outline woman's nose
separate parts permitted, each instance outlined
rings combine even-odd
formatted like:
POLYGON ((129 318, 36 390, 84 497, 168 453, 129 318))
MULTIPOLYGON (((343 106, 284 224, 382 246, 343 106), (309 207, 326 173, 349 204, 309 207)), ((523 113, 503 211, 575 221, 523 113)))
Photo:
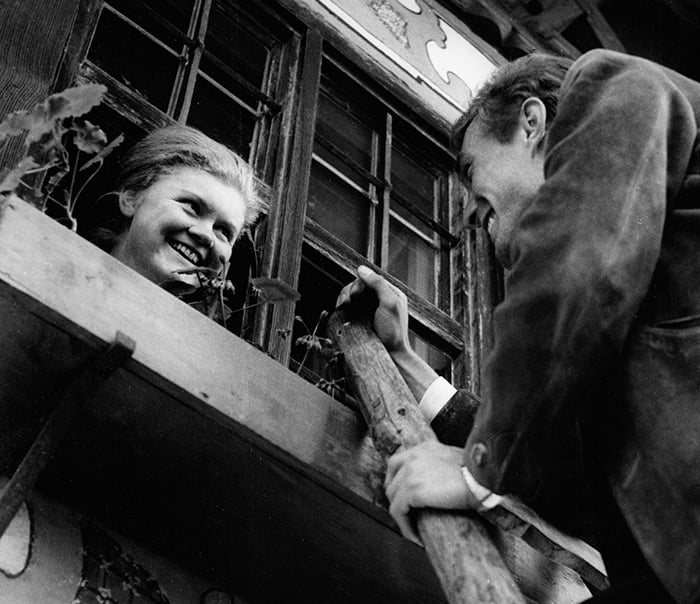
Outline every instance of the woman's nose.
POLYGON ((208 248, 213 247, 214 243, 213 227, 201 221, 189 227, 188 232, 195 240, 208 248))

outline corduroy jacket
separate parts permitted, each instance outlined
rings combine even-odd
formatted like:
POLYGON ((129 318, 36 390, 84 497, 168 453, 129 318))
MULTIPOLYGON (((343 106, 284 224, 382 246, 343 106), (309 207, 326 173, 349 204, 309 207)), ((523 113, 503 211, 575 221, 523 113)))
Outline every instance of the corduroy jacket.
POLYGON ((562 87, 557 115, 549 127, 545 151, 545 181, 531 204, 520 214, 509 249, 513 267, 506 276, 506 295, 494 314, 495 345, 485 368, 483 397, 465 448, 465 462, 477 480, 497 492, 532 498, 545 482, 576 422, 583 424, 584 454, 607 474, 614 496, 645 556, 670 593, 681 603, 700 600, 700 142, 700 84, 649 61, 600 49, 579 58, 570 69, 562 87))

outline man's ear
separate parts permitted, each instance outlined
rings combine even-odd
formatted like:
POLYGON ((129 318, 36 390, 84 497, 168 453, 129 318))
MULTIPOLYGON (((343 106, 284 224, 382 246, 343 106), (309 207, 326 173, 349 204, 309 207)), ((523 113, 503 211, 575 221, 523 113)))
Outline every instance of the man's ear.
POLYGON ((118 193, 119 201, 119 209, 124 216, 129 218, 133 217, 140 203, 140 202, 136 195, 128 191, 121 191, 118 193))
POLYGON ((546 132, 547 110, 542 100, 537 97, 529 97, 521 104, 520 118, 520 122, 528 140, 534 143, 537 149, 544 139, 546 132))

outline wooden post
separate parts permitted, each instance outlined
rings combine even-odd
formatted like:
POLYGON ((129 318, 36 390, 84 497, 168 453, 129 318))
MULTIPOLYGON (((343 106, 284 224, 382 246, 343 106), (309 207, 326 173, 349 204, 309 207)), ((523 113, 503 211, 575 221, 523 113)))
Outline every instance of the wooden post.
POLYGON ((39 476, 75 422, 81 403, 93 396, 108 376, 131 357, 136 343, 121 332, 117 332, 115 340, 105 351, 90 362, 73 377, 59 394, 56 406, 38 435, 11 478, 0 491, 0 537, 3 535, 21 505, 27 498, 39 476))
MULTIPOLYGON (((342 312, 335 312, 329 321, 329 335, 345 357, 346 373, 372 432, 375 444, 380 452, 388 457, 400 446, 411 447, 436 437, 420 415, 411 393, 383 345, 366 322, 345 322, 342 312)), ((418 513, 418 529, 429 557, 450 603, 492 603, 496 604, 525 603, 524 599, 479 517, 472 513, 461 513, 427 509, 418 513)))

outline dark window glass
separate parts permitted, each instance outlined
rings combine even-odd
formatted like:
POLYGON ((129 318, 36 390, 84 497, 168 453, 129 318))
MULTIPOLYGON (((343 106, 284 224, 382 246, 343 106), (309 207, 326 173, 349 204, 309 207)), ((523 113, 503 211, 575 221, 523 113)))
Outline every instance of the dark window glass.
POLYGON ((451 358, 446 353, 419 336, 414 331, 409 331, 409 340, 416 353, 424 360, 440 375, 444 377, 449 381, 451 378, 451 358))
POLYGON ((247 108, 241 105, 234 100, 229 92, 200 75, 197 80, 187 122, 191 125, 202 130, 216 140, 228 145, 245 158, 249 158, 250 152, 250 145, 252 140, 256 122, 256 116, 247 108))
POLYGON ((88 57, 92 61, 116 79, 143 96, 160 109, 167 110, 179 62, 178 57, 127 23, 114 13, 104 8, 88 57))
MULTIPOLYGON (((265 43, 255 36, 250 26, 242 22, 240 16, 230 8, 223 6, 221 2, 216 2, 209 17, 205 46, 207 53, 213 55, 256 88, 262 90, 269 50, 265 43)), ((220 75, 209 73, 211 69, 204 60, 199 69, 218 79, 220 75)))
POLYGON ((336 298, 342 286, 351 280, 350 274, 332 265, 324 258, 312 249, 304 247, 298 286, 301 297, 295 308, 296 316, 292 336, 292 357, 291 368, 319 386, 332 381, 339 389, 333 394, 342 400, 343 395, 339 392, 347 390, 342 374, 342 367, 337 365, 334 356, 334 348, 329 345, 327 339, 327 318, 323 318, 324 313, 330 313, 334 309, 336 298))
MULTIPOLYGON (((369 172, 372 168, 372 129, 343 108, 335 101, 322 92, 319 99, 316 129, 317 134, 329 141, 358 166, 369 172)), ((348 170, 348 176, 355 178, 355 172, 348 170)), ((333 162, 337 167, 343 163, 340 159, 333 162)))
POLYGON ((371 203, 366 193, 358 190, 356 185, 352 185, 318 161, 313 161, 309 190, 307 213, 313 219, 346 244, 362 254, 367 254, 369 235, 369 207, 371 203))
POLYGON ((390 223, 389 258, 387 270, 428 301, 435 303, 435 281, 436 253, 432 245, 396 218, 391 218, 390 223))
POLYGON ((158 22, 164 20, 185 35, 188 30, 195 0, 110 0, 108 4, 114 7, 125 16, 139 24, 167 43, 171 43, 173 32, 167 33, 168 27, 158 22), (153 13, 157 13, 161 19, 154 18, 153 13))
MULTIPOLYGON (((429 218, 435 219, 435 176, 420 165, 405 153, 395 146, 392 151, 392 186, 394 191, 429 218)), ((425 234, 430 234, 432 230, 428 225, 409 210, 403 207, 400 202, 392 203, 392 210, 425 234)))

